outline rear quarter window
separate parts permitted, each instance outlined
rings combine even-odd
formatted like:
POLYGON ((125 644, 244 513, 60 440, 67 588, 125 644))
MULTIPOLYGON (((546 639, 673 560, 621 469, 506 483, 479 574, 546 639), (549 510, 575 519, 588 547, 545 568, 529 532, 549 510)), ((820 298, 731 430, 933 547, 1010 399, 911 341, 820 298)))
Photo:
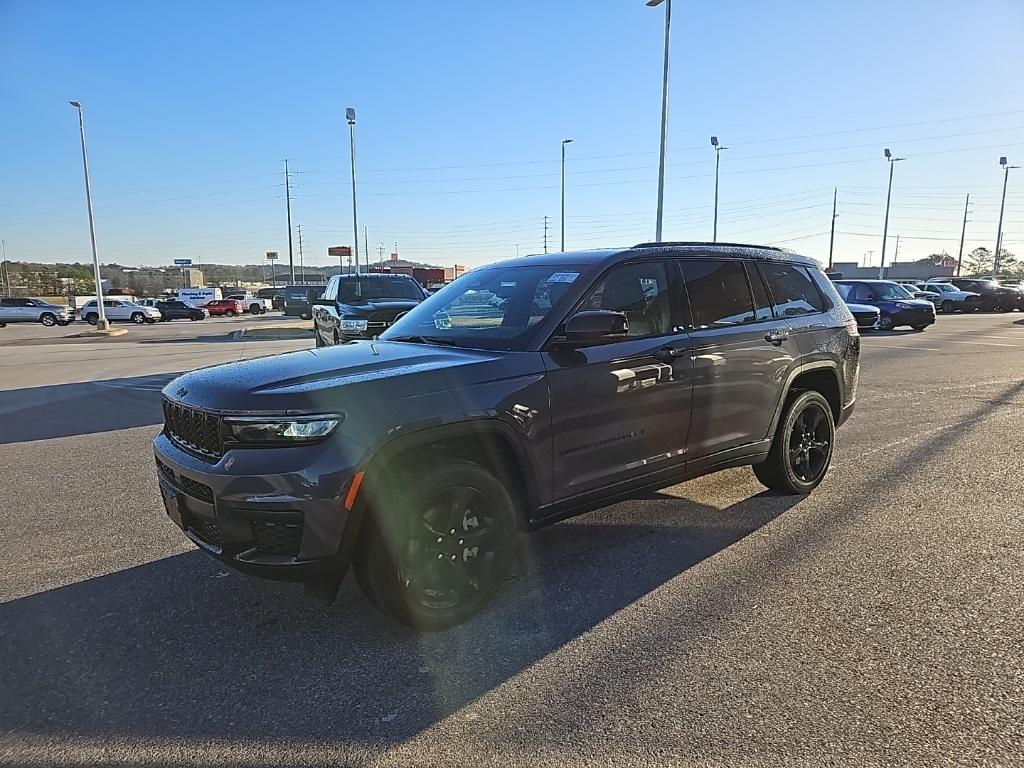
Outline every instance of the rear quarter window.
POLYGON ((772 297, 775 313, 778 317, 789 317, 822 312, 826 307, 825 298, 809 273, 808 268, 801 265, 767 262, 759 265, 772 297))

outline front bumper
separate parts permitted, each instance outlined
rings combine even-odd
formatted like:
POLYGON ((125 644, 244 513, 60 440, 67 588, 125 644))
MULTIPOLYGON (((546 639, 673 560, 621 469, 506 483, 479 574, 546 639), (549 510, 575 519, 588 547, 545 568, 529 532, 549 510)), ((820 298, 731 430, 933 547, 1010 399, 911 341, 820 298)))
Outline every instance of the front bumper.
POLYGON ((240 571, 275 580, 310 581, 322 578, 341 578, 348 566, 346 553, 352 548, 342 546, 345 535, 356 535, 343 501, 363 450, 337 433, 321 444, 281 448, 252 448, 228 450, 214 465, 191 455, 162 432, 154 440, 157 475, 166 512, 173 522, 202 550, 240 571))
POLYGON ((916 308, 914 309, 901 309, 891 315, 896 326, 917 325, 930 325, 936 323, 936 317, 934 308, 916 308))

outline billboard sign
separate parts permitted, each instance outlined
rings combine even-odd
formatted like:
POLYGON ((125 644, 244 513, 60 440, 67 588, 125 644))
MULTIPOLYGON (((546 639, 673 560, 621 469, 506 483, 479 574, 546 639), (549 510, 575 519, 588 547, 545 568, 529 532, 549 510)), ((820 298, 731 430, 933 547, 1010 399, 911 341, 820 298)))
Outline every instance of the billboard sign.
POLYGON ((191 259, 174 259, 173 262, 175 266, 185 267, 186 266, 191 266, 193 262, 191 259))
POLYGON ((332 247, 328 247, 328 255, 334 257, 350 257, 352 252, 350 246, 334 246, 332 247))
POLYGON ((269 260, 276 260, 279 256, 278 252, 274 251, 266 251, 266 258, 269 260))

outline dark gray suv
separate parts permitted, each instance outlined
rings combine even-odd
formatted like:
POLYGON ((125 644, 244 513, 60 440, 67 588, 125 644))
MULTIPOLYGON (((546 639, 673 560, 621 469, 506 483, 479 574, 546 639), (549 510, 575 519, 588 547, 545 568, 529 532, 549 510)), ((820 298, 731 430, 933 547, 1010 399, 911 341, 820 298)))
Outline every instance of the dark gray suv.
POLYGON ((835 430, 849 415, 855 402, 860 346, 856 322, 816 262, 779 249, 730 244, 662 243, 623 249, 533 256, 473 270, 413 308, 375 340, 363 340, 197 370, 175 379, 164 390, 165 429, 154 440, 160 486, 169 516, 203 550, 240 570, 273 578, 299 580, 331 598, 351 562, 365 594, 398 620, 425 629, 446 628, 467 618, 491 600, 516 553, 516 533, 724 468, 750 464, 764 485, 785 493, 807 494, 822 481, 832 458, 835 430))

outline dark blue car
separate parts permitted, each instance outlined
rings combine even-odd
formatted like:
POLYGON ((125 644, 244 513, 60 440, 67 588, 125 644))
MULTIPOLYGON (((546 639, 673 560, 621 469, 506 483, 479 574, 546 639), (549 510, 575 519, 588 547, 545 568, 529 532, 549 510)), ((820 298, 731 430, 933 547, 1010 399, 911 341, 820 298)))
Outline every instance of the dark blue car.
POLYGON ((898 283, 885 280, 862 280, 845 279, 834 281, 837 289, 845 301, 874 306, 878 308, 881 314, 879 324, 881 330, 890 330, 902 326, 909 326, 916 331, 921 331, 935 322, 935 309, 932 303, 923 299, 915 299, 911 293, 898 283))

